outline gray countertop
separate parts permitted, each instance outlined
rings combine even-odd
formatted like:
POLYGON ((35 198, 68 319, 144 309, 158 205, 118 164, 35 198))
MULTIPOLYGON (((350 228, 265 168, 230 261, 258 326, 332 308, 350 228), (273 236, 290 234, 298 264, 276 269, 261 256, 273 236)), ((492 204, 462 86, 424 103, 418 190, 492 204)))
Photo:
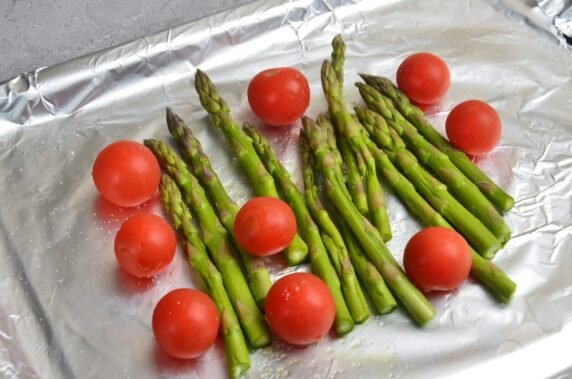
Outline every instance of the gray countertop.
POLYGON ((20 73, 55 64, 104 48, 112 46, 149 34, 247 3, 253 0, 120 0, 0 0, 0 82, 16 76, 20 73))

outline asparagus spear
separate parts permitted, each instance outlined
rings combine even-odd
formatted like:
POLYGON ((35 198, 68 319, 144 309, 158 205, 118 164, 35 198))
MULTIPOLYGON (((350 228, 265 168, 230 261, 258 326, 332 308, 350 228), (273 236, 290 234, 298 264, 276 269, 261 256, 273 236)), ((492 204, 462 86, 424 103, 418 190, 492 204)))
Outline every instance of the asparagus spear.
MULTIPOLYGON (((414 186, 392 165, 390 158, 369 139, 368 146, 377 163, 378 168, 388 183, 402 199, 411 211, 420 218, 422 222, 430 226, 440 226, 454 229, 442 216, 429 205, 425 199, 418 194, 414 186)), ((506 303, 510 301, 516 289, 516 284, 500 269, 491 262, 486 260, 471 247, 472 263, 471 273, 488 288, 499 301, 506 303)), ((365 108, 356 107, 356 113, 364 120, 363 125, 371 127, 372 118, 376 120, 376 128, 369 128, 373 139, 383 146, 387 146, 393 143, 384 120, 377 114, 365 108)), ((436 181, 435 188, 440 184, 436 181)))
MULTIPOLYGON (((368 199, 363 180, 367 170, 362 156, 354 154, 349 144, 344 138, 340 138, 336 143, 335 133, 332 132, 328 141, 332 148, 339 151, 343 157, 341 160, 345 165, 346 186, 355 205, 362 215, 368 217, 369 213, 368 199)), ((345 56, 346 46, 341 35, 337 34, 332 42, 332 67, 335 73, 339 86, 340 92, 343 93, 345 56)))
POLYGON ((379 115, 365 108, 356 107, 356 112, 364 127, 370 132, 371 136, 385 151, 394 164, 398 166, 408 179, 414 184, 416 188, 429 202, 434 208, 453 224, 476 250, 487 259, 491 259, 501 246, 500 241, 474 216, 465 208, 447 191, 447 187, 432 176, 418 163, 414 155, 406 149, 404 142, 394 130, 387 127, 386 121, 379 115), (384 137, 379 136, 386 133, 384 137))
POLYGON ((340 91, 344 90, 343 89, 344 77, 344 69, 346 46, 343 40, 342 36, 339 34, 334 37, 332 41, 332 52, 331 56, 332 60, 332 67, 335 73, 339 86, 340 91))
MULTIPOLYGON (((377 177, 369 172, 369 179, 368 176, 368 168, 365 161, 365 157, 358 152, 354 157, 350 143, 344 138, 339 138, 339 150, 343 156, 343 161, 346 167, 346 184, 350 193, 352 200, 363 215, 367 216, 371 215, 371 219, 374 225, 379 229, 385 242, 391 239, 391 231, 389 227, 389 221, 382 192, 377 177), (361 191, 364 186, 364 181, 367 186, 367 191, 361 191), (375 208, 369 212, 370 202, 375 208)), ((339 98, 343 100, 344 69, 346 46, 341 35, 337 34, 332 41, 331 67, 335 75, 334 86, 337 81, 337 89, 339 93, 339 98)), ((331 146, 337 150, 336 144, 331 146)), ((341 109, 345 110, 342 103, 341 109)))
POLYGON ((332 152, 339 161, 340 162, 344 162, 340 152, 337 148, 337 139, 335 131, 331 121, 327 113, 323 113, 317 116, 316 122, 323 130, 326 135, 326 140, 328 144, 332 149, 332 152))
MULTIPOLYGON (((453 227, 416 191, 414 186, 398 171, 384 152, 372 143, 369 146, 378 164, 378 168, 387 182, 401 198, 410 211, 420 219, 425 224, 429 226, 439 226, 453 229, 453 227)), ((472 261, 471 272, 474 277, 486 286, 491 293, 502 303, 509 303, 516 289, 516 284, 499 268, 491 262, 480 256, 475 250, 471 248, 471 253, 472 261)))
POLYGON ((365 163, 361 155, 356 157, 351 149, 347 140, 340 138, 338 144, 341 155, 345 164, 346 170, 345 174, 346 180, 346 185, 351 196, 353 203, 363 216, 368 217, 369 211, 368 200, 361 173, 366 171, 365 163))
MULTIPOLYGON (((347 248, 337 227, 331 219, 329 214, 321 204, 318 194, 318 190, 314 180, 314 171, 319 171, 303 134, 300 139, 304 161, 306 162, 304 177, 306 182, 306 198, 314 217, 323 229, 322 235, 329 233, 336 246, 350 256, 350 260, 358 275, 359 279, 363 282, 375 308, 381 314, 390 313, 395 309, 397 304, 381 275, 375 267, 367 258, 355 243, 351 245, 352 240, 347 243, 347 248)), ((356 170, 360 170, 356 176, 364 187, 359 172, 365 173, 365 163, 361 155, 355 155, 344 137, 336 139, 333 126, 325 115, 320 115, 316 121, 326 135, 326 140, 331 152, 336 159, 336 163, 331 165, 332 174, 336 175, 340 182, 345 181, 348 185, 353 168, 351 164, 346 166, 346 176, 342 172, 342 160, 347 162, 355 157, 356 170), (341 154, 338 145, 346 150, 341 154)), ((351 188, 342 186, 349 198, 351 198, 359 212, 367 218, 368 209, 367 198, 364 188, 363 193, 352 192, 351 188)), ((344 238, 351 238, 355 240, 351 232, 344 231, 344 238)), ((342 71, 340 75, 343 79, 343 69, 338 63, 338 70, 342 71)), ((334 40, 334 46, 339 43, 338 36, 334 40)), ((333 56, 339 48, 334 48, 333 56)), ((336 59, 332 61, 335 68, 336 59)))
POLYGON ((254 127, 246 125, 244 131, 252 139, 255 149, 265 165, 269 173, 274 177, 295 214, 300 231, 308 245, 312 269, 328 286, 333 296, 336 306, 336 330, 339 335, 344 335, 350 332, 354 326, 354 321, 363 323, 369 316, 369 310, 365 302, 357 279, 345 269, 349 262, 345 262, 338 256, 332 256, 332 262, 330 262, 326 249, 318 229, 311 216, 302 195, 292 180, 290 175, 277 158, 273 149, 261 134, 254 127), (339 273, 343 274, 338 278, 339 273))
POLYGON ((401 302, 418 324, 424 325, 434 317, 436 312, 434 308, 418 289, 410 282, 385 245, 376 228, 360 214, 342 188, 344 184, 335 174, 333 166, 336 160, 335 156, 328 147, 324 134, 316 124, 309 118, 303 116, 302 121, 304 126, 303 131, 312 150, 324 177, 326 193, 336 208, 349 225, 370 260, 383 276, 391 291, 401 302))
POLYGON ((252 347, 259 348, 271 344, 271 334, 262 314, 257 306, 238 263, 233 256, 226 229, 222 226, 197 178, 189 172, 183 160, 164 142, 157 140, 144 140, 145 145, 154 153, 160 164, 181 188, 182 193, 186 202, 196 214, 201 228, 204 242, 210 252, 211 256, 222 275, 225 286, 246 335, 252 347))
POLYGON ((191 266, 202 286, 209 294, 215 303, 221 316, 221 327, 230 374, 232 378, 242 377, 250 367, 250 362, 248 350, 243 333, 224 286, 221 274, 209 259, 206 249, 194 225, 190 211, 182 201, 181 194, 174 180, 169 175, 165 174, 161 177, 160 192, 164 207, 171 216, 175 229, 181 230, 185 238, 183 245, 191 266))
POLYGON ((485 196, 474 183, 469 180, 451 161, 449 157, 424 138, 412 124, 401 116, 389 99, 385 97, 373 87, 362 83, 358 83, 359 90, 369 107, 381 114, 391 114, 394 122, 390 124, 406 142, 409 148, 424 164, 431 168, 462 204, 478 218, 503 244, 510 239, 511 231, 495 207, 485 196))
MULTIPOLYGON (((197 70, 195 78, 195 87, 203 107, 210 114, 213 124, 222 131, 229 145, 234 149, 239 161, 246 172, 258 196, 266 196, 279 198, 273 177, 266 170, 253 148, 251 139, 247 136, 232 118, 227 104, 220 96, 215 86, 207 75, 200 70, 197 70)), ((296 265, 302 263, 307 257, 309 249, 297 233, 292 243, 284 251, 285 257, 289 265, 296 265)))
MULTIPOLYGON (((337 147, 337 139, 335 135, 335 131, 333 126, 330 120, 326 114, 322 114, 318 116, 316 121, 318 126, 320 127, 325 135, 325 139, 331 152, 333 157, 336 159, 335 164, 332 165, 333 172, 341 182, 346 183, 346 177, 343 171, 342 167, 342 163, 344 159, 341 154, 339 149, 337 147)), ((344 184, 341 188, 348 197, 352 199, 352 194, 348 190, 348 189, 344 184)))
POLYGON ((383 314, 391 312, 396 308, 397 304, 386 285, 380 273, 366 257, 353 241, 348 240, 354 236, 342 229, 345 238, 343 238, 338 228, 324 207, 319 197, 319 193, 315 178, 316 163, 314 158, 308 147, 305 136, 301 136, 300 143, 303 159, 303 171, 306 203, 314 219, 319 226, 321 230, 322 237, 330 254, 339 254, 346 263, 348 257, 352 265, 343 265, 349 269, 353 267, 359 279, 364 285, 367 292, 376 310, 379 314, 383 314))
POLYGON ((368 205, 373 224, 377 227, 384 241, 391 239, 391 230, 385 202, 377 174, 375 163, 364 142, 358 127, 347 109, 343 96, 340 90, 340 85, 330 62, 324 61, 321 74, 322 85, 328 104, 329 111, 335 125, 340 133, 345 137, 355 153, 363 157, 367 171, 363 174, 363 178, 366 185, 366 191, 368 198, 368 205))
MULTIPOLYGON (((378 169, 389 184, 402 199, 408 208, 424 223, 430 226, 440 226, 452 229, 454 228, 444 219, 442 215, 433 209, 421 195, 416 191, 414 186, 393 166, 389 157, 368 138, 366 141, 371 152, 376 160, 378 169)), ((498 267, 478 254, 475 250, 471 247, 472 264, 471 273, 477 280, 481 281, 500 302, 509 303, 516 289, 516 284, 498 267)), ((365 119, 364 125, 368 125, 374 122, 377 128, 370 128, 371 136, 383 147, 394 143, 387 127, 384 123, 384 119, 377 114, 365 108, 356 107, 356 113, 365 119)))
POLYGON ((332 150, 339 162, 339 176, 345 180, 347 192, 358 209, 363 215, 367 217, 369 213, 368 199, 361 174, 366 172, 365 163, 360 155, 355 155, 345 138, 337 139, 333 125, 326 115, 322 114, 317 117, 317 124, 324 129, 327 136, 327 141, 332 150), (346 173, 343 172, 341 161, 346 163, 346 173))
POLYGON ((199 141, 193 135, 191 129, 187 127, 182 119, 169 108, 167 108, 167 123, 171 134, 177 141, 185 158, 191 162, 189 166, 194 174, 200 181, 211 200, 223 225, 234 241, 246 272, 250 289, 259 308, 263 311, 266 295, 272 284, 268 270, 261 258, 250 255, 237 245, 233 227, 236 216, 240 207, 230 198, 212 167, 209 159, 204 153, 199 141))
POLYGON ((455 148, 425 119, 424 114, 421 110, 410 102, 406 95, 401 92, 389 79, 370 75, 361 74, 361 77, 368 83, 392 100, 393 104, 417 129, 425 138, 440 150, 447 155, 457 168, 478 187, 493 204, 501 210, 506 212, 512 208, 514 204, 514 199, 493 182, 490 178, 475 165, 471 161, 463 152, 455 148))

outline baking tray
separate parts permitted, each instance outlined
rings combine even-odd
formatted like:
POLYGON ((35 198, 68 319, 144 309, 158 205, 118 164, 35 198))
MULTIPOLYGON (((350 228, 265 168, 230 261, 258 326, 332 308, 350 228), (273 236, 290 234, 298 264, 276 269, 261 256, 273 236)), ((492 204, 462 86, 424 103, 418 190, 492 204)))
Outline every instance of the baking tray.
MULTIPOLYGON (((180 250, 168 271, 152 280, 135 280, 118 269, 113 252, 113 238, 121 222, 134 213, 146 211, 164 215, 157 197, 138 209, 118 209, 99 198, 91 179, 91 166, 96 155, 105 145, 120 139, 160 138, 171 142, 165 123, 165 107, 170 106, 186 120, 202 143, 231 196, 241 204, 253 194, 220 133, 211 126, 194 90, 193 77, 197 67, 209 73, 238 120, 261 124, 247 107, 246 88, 251 77, 264 68, 290 65, 303 71, 311 84, 312 98, 307 114, 314 116, 326 109, 318 75, 321 61, 329 57, 331 38, 341 32, 347 44, 345 95, 350 105, 360 101, 353 84, 359 71, 393 77, 400 60, 415 51, 430 51, 446 59, 452 73, 452 87, 440 107, 430 118, 441 132, 449 110, 464 99, 475 98, 490 102, 498 111, 504 124, 501 144, 478 164, 517 200, 515 207, 504 216, 514 236, 494 260, 519 286, 512 303, 502 307, 472 279, 455 292, 430 297, 439 314, 429 327, 417 328, 401 310, 382 317, 373 317, 344 338, 326 337, 321 343, 304 348, 293 348, 276 341, 272 347, 252 353, 251 378, 398 378, 498 376, 500 372, 516 377, 566 376, 571 370, 572 270, 572 195, 572 80, 572 54, 536 5, 517 1, 311 1, 271 1, 257 2, 60 64, 26 73, 0 84, 0 198, 0 376, 7 378, 215 378, 227 376, 221 342, 199 360, 182 361, 169 358, 156 347, 150 325, 152 310, 158 299, 171 289, 198 285, 180 250)), ((394 238, 387 245, 400 262, 406 241, 421 227, 386 187, 394 238)), ((297 182, 301 185, 295 125, 290 131, 274 132, 263 129, 297 182)), ((274 277, 286 272, 273 270, 274 277)))

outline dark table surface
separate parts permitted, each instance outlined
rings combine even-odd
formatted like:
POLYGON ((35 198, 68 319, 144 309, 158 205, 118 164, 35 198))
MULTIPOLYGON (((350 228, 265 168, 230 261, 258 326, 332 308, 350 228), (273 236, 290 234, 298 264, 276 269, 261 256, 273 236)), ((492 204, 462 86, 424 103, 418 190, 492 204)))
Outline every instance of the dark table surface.
POLYGON ((116 45, 133 39, 210 15, 250 2, 251 0, 120 0, 0 0, 0 82, 24 72, 59 63, 104 48, 116 45))

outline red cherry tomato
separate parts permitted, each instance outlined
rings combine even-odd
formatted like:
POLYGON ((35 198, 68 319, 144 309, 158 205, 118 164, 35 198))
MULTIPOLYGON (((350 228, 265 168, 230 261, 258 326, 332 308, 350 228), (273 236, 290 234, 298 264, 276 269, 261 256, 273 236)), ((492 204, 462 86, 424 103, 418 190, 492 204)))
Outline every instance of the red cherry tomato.
POLYGON ((406 273, 413 283, 424 291, 430 291, 434 290, 445 291, 457 288, 468 276, 470 271, 472 260, 469 246, 463 237, 454 230, 442 227, 429 227, 415 234, 406 245, 404 253, 404 265, 406 273))
POLYGON ((265 303, 265 311, 270 328, 281 338, 292 345, 307 345, 319 341, 332 327, 335 317, 335 303, 330 291, 324 282, 316 276, 308 273, 296 273, 285 276, 276 281, 269 291, 265 303))
POLYGON ((279 199, 270 197, 255 197, 242 206, 237 214, 234 224, 234 231, 237 243, 242 248, 249 253, 254 255, 261 256, 271 255, 279 252, 285 249, 292 241, 297 231, 297 225, 295 216, 292 210, 287 203, 279 199))
POLYGON ((257 74, 251 81, 248 88, 248 100, 251 108, 256 115, 266 123, 273 126, 281 126, 291 124, 302 116, 309 105, 310 97, 310 90, 308 82, 305 76, 299 71, 293 68, 287 67, 275 68, 265 70, 257 74))
POLYGON ((470 155, 477 156, 486 154, 492 150, 499 142, 501 135, 501 121, 495 109, 486 103, 478 100, 469 100, 459 104, 452 109, 447 118, 446 123, 446 133, 450 141, 454 146, 470 155))
POLYGON ((429 53, 421 52, 423 53, 416 53, 406 58, 400 65, 397 71, 397 83, 399 88, 412 100, 416 103, 425 104, 435 104, 441 100, 449 88, 450 84, 450 75, 449 70, 446 64, 441 58, 429 53))
POLYGON ((176 250, 176 237, 172 228, 165 220, 158 216, 147 213, 142 213, 131 217, 122 224, 116 236, 114 245, 116 257, 119 264, 125 271, 137 277, 151 277, 165 270, 173 258, 176 250))
POLYGON ((149 149, 142 144, 132 141, 118 141, 107 146, 99 153, 94 163, 92 174, 95 185, 102 196, 107 200, 119 206, 130 207, 139 205, 150 199, 157 190, 160 179, 160 167, 155 157, 149 149))
POLYGON ((177 289, 167 293, 157 304, 152 315, 152 328, 158 344, 165 352, 174 357, 184 359, 196 358, 205 353, 215 343, 220 324, 220 317, 216 306, 209 296, 200 291, 191 289, 177 289))

